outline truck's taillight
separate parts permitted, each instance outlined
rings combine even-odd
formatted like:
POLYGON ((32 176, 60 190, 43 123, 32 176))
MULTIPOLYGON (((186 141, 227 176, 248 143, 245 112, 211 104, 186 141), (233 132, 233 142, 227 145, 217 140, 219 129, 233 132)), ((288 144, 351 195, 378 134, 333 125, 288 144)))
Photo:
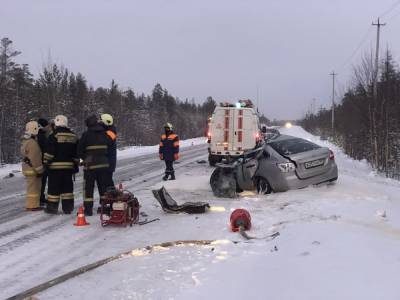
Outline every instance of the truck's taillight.
POLYGON ((329 150, 329 158, 330 160, 334 160, 335 158, 334 154, 332 150, 329 150))

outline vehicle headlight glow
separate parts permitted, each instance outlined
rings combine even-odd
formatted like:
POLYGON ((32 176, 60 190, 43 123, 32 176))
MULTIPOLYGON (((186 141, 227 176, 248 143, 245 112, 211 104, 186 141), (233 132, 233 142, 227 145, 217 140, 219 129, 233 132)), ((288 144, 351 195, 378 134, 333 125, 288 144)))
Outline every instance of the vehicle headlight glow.
POLYGON ((285 128, 291 128, 292 126, 291 122, 286 122, 285 124, 285 128))
POLYGON ((281 172, 286 173, 291 172, 289 171, 294 171, 296 169, 296 165, 295 167, 294 163, 288 162, 290 163, 278 163, 277 165, 281 172))

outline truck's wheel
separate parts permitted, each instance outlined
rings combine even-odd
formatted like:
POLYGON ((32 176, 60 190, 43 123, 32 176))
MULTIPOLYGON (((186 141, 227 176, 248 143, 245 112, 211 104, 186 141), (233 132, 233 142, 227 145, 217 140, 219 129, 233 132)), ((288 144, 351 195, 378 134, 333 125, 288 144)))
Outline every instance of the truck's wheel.
POLYGON ((257 193, 260 194, 270 194, 272 191, 272 189, 269 183, 265 178, 261 177, 257 177, 256 180, 256 185, 257 193))
POLYGON ((213 155, 209 155, 208 159, 210 167, 211 166, 213 167, 217 164, 215 163, 221 162, 222 158, 223 157, 213 155))

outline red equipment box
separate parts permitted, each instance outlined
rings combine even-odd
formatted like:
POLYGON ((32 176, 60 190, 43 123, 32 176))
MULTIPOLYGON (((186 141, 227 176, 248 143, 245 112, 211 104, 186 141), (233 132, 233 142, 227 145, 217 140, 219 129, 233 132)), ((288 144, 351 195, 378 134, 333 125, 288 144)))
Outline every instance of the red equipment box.
POLYGON ((113 225, 122 225, 126 227, 128 224, 131 226, 138 221, 139 217, 139 203, 137 198, 129 191, 116 189, 113 189, 106 192, 101 204, 100 217, 102 227, 112 224, 113 225))

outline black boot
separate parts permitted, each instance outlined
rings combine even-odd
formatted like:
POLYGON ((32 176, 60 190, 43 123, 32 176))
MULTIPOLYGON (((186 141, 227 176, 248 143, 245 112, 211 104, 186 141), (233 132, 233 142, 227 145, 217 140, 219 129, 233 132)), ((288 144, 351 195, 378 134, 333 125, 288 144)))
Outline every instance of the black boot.
POLYGON ((168 179, 169 174, 165 174, 163 178, 161 178, 165 181, 169 180, 168 179))
POLYGON ((58 212, 58 203, 51 202, 47 202, 47 205, 44 211, 46 212, 44 213, 53 214, 57 214, 58 212))
POLYGON ((176 174, 172 173, 170 179, 171 180, 176 180, 175 175, 176 174))
POLYGON ((84 212, 85 216, 92 216, 93 214, 93 202, 84 202, 84 212))

